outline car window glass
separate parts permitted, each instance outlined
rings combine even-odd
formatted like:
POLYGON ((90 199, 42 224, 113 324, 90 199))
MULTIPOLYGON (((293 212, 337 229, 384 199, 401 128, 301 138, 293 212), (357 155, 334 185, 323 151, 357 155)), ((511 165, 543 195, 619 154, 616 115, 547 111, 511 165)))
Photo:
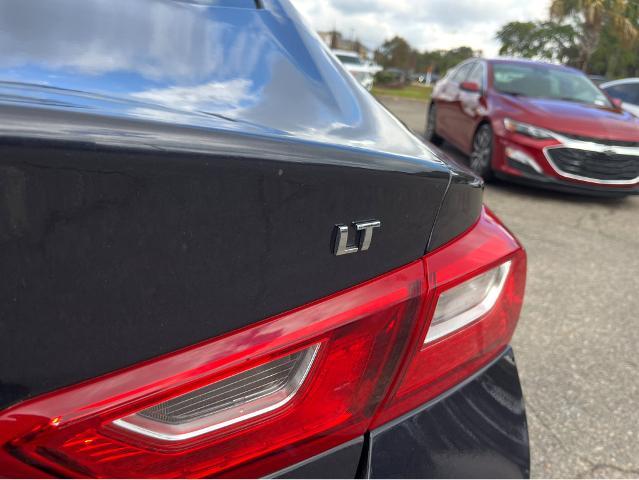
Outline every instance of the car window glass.
POLYGON ((344 64, 348 64, 361 65, 362 63, 359 57, 355 56, 347 55, 337 54, 338 59, 344 64))
POLYGON ((457 65, 456 67, 449 68, 446 72, 443 77, 443 79, 449 80, 453 78, 451 77, 454 77, 458 69, 459 69, 457 65))
POLYGON ((639 83, 637 84, 625 84, 615 85, 604 90, 612 97, 617 98, 621 100, 626 103, 639 104, 639 83))
POLYGON ((583 73, 550 65, 538 63, 519 64, 505 63, 496 63, 493 67, 493 83, 496 90, 506 94, 529 97, 553 99, 610 107, 610 102, 594 84, 583 73))
POLYGON ((475 66, 468 76, 466 81, 473 82, 480 86, 480 88, 484 88, 484 64, 481 62, 475 62, 475 66))
POLYGON ((450 80, 457 83, 461 83, 466 80, 467 76, 471 69, 475 64, 475 62, 471 62, 461 66, 453 75, 450 80))

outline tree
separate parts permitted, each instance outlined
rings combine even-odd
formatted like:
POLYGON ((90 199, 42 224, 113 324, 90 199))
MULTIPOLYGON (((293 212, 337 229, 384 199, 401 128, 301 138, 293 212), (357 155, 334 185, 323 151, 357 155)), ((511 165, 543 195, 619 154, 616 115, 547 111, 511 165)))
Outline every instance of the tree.
POLYGON ((414 68, 417 54, 411 47, 406 40, 396 35, 395 37, 384 42, 375 53, 375 60, 385 68, 390 68, 392 67, 406 70, 414 68))
POLYGON ((449 50, 444 50, 426 51, 420 52, 412 48, 406 40, 398 36, 384 42, 375 52, 375 61, 381 65, 386 69, 391 68, 397 68, 401 70, 424 73, 430 70, 444 74, 448 69, 468 58, 480 55, 481 52, 475 51, 470 47, 464 46, 449 50))
POLYGON ((448 70, 463 61, 469 58, 482 55, 480 51, 474 51, 471 47, 463 46, 449 50, 443 50, 425 51, 417 54, 416 63, 416 71, 425 73, 430 69, 442 75, 448 70))
POLYGON ((626 45, 634 43, 639 36, 639 32, 636 21, 637 7, 636 3, 628 0, 551 0, 550 13, 551 19, 572 21, 580 28, 579 55, 578 66, 586 72, 592 56, 597 49, 604 29, 608 25, 612 27, 618 37, 626 45))
POLYGON ((442 58, 440 63, 438 66, 438 72, 443 75, 448 70, 465 60, 476 56, 480 56, 481 52, 475 51, 471 48, 466 46, 463 46, 443 52, 442 58))
POLYGON ((596 74, 611 78, 633 77, 639 75, 639 59, 637 55, 637 48, 633 45, 625 45, 618 37, 612 26, 606 26, 602 32, 598 48, 593 54, 589 62, 589 72, 596 74))
POLYGON ((578 47, 577 43, 578 33, 571 24, 564 25, 551 21, 544 22, 511 22, 505 25, 498 31, 496 37, 502 43, 498 54, 509 56, 555 61, 563 63, 574 63, 578 54, 578 47))

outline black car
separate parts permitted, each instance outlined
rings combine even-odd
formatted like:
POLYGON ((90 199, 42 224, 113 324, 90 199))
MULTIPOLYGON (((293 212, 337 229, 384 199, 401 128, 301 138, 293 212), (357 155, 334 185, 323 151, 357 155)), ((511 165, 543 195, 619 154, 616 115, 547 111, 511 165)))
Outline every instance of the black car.
POLYGON ((475 175, 425 145, 360 87, 285 0, 83 0, 0 2, 0 334, 0 475, 11 477, 526 477, 529 473, 529 450, 524 403, 510 342, 523 301, 527 257, 518 241, 482 203, 483 184, 475 175))

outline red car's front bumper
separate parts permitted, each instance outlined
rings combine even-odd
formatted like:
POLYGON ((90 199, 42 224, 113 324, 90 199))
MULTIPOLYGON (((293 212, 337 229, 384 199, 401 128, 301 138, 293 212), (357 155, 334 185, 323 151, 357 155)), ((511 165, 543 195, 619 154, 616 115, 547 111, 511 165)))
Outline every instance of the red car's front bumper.
POLYGON ((524 183, 532 183, 554 189, 588 194, 620 196, 639 193, 639 166, 639 148, 608 146, 570 139, 562 141, 553 139, 539 140, 519 134, 514 134, 496 126, 493 158, 493 167, 497 176, 524 183))

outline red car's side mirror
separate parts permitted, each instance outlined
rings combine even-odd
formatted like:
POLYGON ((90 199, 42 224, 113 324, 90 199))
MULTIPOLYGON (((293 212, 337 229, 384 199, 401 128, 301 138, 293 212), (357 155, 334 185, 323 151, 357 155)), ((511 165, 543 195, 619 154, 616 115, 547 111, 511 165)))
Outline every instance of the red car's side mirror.
POLYGON ((465 81, 460 84, 460 89, 467 92, 478 93, 480 92, 480 85, 475 82, 469 81, 465 81))
POLYGON ((622 103, 623 103, 621 99, 612 97, 611 99, 614 106, 618 108, 622 108, 622 103))

